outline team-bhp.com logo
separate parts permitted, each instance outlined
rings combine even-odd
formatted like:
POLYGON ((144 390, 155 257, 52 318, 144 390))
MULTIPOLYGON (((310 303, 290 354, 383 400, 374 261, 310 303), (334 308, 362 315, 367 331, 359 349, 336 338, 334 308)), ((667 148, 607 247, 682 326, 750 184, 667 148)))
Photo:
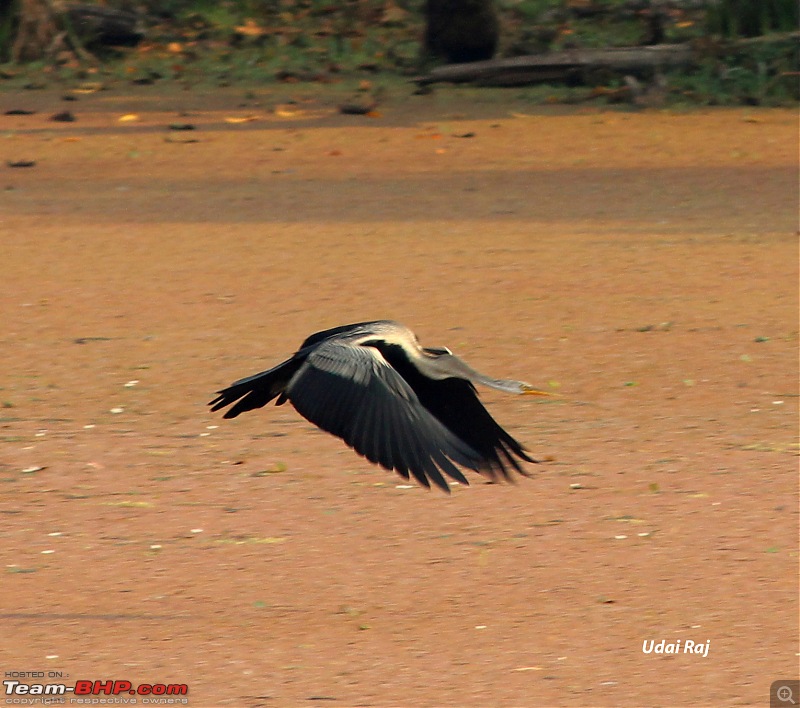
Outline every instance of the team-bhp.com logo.
MULTIPOLYGON (((34 696, 51 698, 70 694, 77 697, 106 696, 136 696, 143 697, 141 702, 160 704, 164 702, 163 697, 171 697, 170 703, 183 703, 188 701, 175 701, 173 698, 187 696, 189 688, 187 684, 167 684, 159 683, 153 684, 143 683, 135 685, 129 680, 77 680, 73 687, 60 683, 41 684, 37 683, 26 683, 16 680, 3 680, 5 696, 34 696)), ((71 698, 70 702, 91 704, 96 701, 87 698, 83 700, 71 698)), ((14 699, 6 699, 6 703, 17 703, 14 699)), ((104 703, 118 702, 108 700, 104 703)))

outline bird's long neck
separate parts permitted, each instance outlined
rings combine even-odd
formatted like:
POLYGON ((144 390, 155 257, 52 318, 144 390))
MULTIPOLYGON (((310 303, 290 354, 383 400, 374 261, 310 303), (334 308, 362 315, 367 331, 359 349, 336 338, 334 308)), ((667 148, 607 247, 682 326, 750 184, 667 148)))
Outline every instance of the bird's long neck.
POLYGON ((474 384, 478 384, 508 393, 520 393, 520 382, 496 379, 485 375, 475 370, 455 355, 445 354, 429 358, 427 365, 430 374, 435 375, 441 379, 448 378, 456 376, 468 380, 474 384))

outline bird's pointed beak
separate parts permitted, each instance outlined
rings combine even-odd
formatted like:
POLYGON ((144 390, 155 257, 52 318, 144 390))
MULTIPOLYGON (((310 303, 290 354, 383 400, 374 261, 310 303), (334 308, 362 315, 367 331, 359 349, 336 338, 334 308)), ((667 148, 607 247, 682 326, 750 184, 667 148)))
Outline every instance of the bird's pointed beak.
POLYGON ((522 392, 524 396, 525 395, 541 396, 550 397, 557 397, 559 394, 549 392, 541 390, 530 388, 532 389, 527 389, 522 392))

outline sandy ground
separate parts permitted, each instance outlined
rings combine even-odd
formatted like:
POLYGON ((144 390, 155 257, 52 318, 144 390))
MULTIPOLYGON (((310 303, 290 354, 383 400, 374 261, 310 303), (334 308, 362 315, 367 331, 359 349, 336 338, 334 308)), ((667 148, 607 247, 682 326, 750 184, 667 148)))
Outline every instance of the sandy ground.
POLYGON ((22 683, 109 680, 188 685, 190 706, 291 706, 462 707, 766 705, 771 681, 798 676, 797 120, 793 111, 749 110, 673 113, 583 112, 540 116, 510 103, 448 105, 445 92, 391 102, 374 118, 334 115, 325 101, 279 105, 266 94, 244 106, 238 93, 147 93, 96 93, 66 105, 51 91, 1 95, 3 109, 32 108, 33 116, 1 115, 0 218, 3 371, 0 380, 0 670, 45 673, 22 683), (563 397, 537 400, 486 393, 483 398, 495 417, 544 461, 516 485, 471 484, 448 495, 404 485, 307 423, 289 406, 265 409, 227 422, 205 408, 216 389, 289 356, 306 335, 321 328, 376 318, 394 318, 414 328, 424 345, 447 345, 483 372, 556 389, 563 397), (643 653, 643 642, 683 642, 679 654, 643 653), (709 645, 707 656, 682 653, 688 640, 709 645), (78 121, 53 123, 49 114, 68 108, 78 121), (5 161, 35 160, 33 167, 10 168, 5 161), (170 123, 192 123, 196 130, 168 130, 170 123))

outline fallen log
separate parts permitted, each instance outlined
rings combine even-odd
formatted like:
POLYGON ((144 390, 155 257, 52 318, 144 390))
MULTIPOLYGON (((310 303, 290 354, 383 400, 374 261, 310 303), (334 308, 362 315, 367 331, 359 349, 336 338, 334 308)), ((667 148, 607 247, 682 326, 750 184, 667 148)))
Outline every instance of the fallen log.
POLYGON ((486 86, 511 86, 547 82, 578 82, 589 72, 605 70, 623 74, 651 73, 656 70, 687 66, 694 62, 693 48, 687 44, 664 44, 650 46, 601 49, 578 49, 542 54, 441 66, 433 69, 426 75, 414 78, 414 82, 421 86, 440 82, 463 83, 475 83, 486 86))

